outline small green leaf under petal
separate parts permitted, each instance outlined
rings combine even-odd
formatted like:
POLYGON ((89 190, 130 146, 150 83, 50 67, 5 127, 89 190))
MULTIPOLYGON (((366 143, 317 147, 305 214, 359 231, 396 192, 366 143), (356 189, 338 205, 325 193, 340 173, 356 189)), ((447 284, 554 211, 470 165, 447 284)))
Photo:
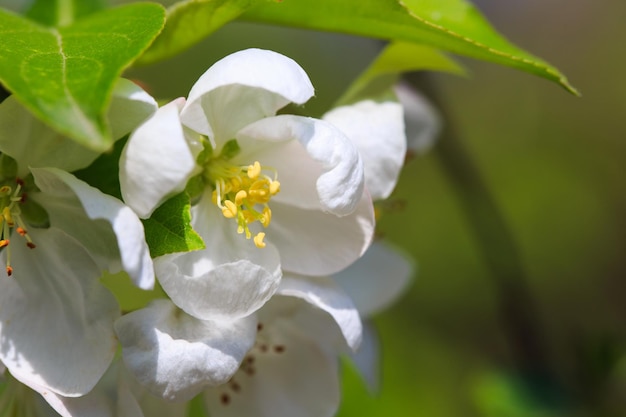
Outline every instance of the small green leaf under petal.
POLYGON ((201 237, 193 230, 190 224, 191 219, 189 198, 186 193, 181 193, 168 200, 155 210, 150 218, 143 221, 145 229, 146 240, 150 249, 151 256, 154 258, 167 254, 178 252, 184 252, 202 249, 205 247, 201 237))

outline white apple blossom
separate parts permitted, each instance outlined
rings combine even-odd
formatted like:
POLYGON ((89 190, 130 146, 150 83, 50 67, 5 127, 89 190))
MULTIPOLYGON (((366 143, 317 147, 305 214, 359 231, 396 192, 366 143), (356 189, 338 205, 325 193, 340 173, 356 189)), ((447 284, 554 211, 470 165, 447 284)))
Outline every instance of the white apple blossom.
MULTIPOLYGON (((394 90, 400 102, 386 101, 379 103, 368 99, 351 105, 335 108, 322 117, 341 129, 357 146, 364 164, 366 185, 374 201, 379 201, 389 197, 395 187, 405 160, 407 148, 415 152, 423 152, 432 146, 441 129, 441 122, 437 113, 430 103, 407 84, 399 83, 394 90)), ((414 272, 413 263, 399 250, 383 242, 373 242, 363 256, 353 264, 333 276, 336 281, 352 298, 362 318, 368 318, 387 307, 405 291, 414 272)), ((363 340, 357 351, 351 355, 356 366, 371 391, 377 391, 379 384, 379 344, 375 329, 366 319, 363 323, 363 340)))
MULTIPOLYGON (((67 172, 88 166, 99 155, 59 135, 36 119, 11 97, 0 104, 0 147, 2 166, 0 189, 0 264, 7 272, 0 275, 0 360, 14 378, 42 393, 50 393, 43 398, 82 396, 91 390, 106 370, 114 355, 117 345, 112 323, 119 317, 119 308, 115 299, 98 280, 105 269, 111 272, 126 271, 138 286, 145 289, 153 287, 154 272, 140 221, 133 211, 120 201, 97 190, 67 172)), ((124 113, 124 119, 110 119, 115 137, 123 135, 153 112, 157 106, 152 98, 132 83, 122 80, 115 89, 112 106, 124 113)))
POLYGON ((124 361, 142 385, 154 395, 173 401, 187 401, 207 387, 225 383, 237 370, 245 354, 254 342, 256 326, 256 318, 252 316, 231 321, 217 320, 202 320, 187 314, 169 300, 162 299, 154 301, 147 307, 125 315, 116 322, 115 328, 123 348, 124 361))
POLYGON ((276 111, 290 102, 302 104, 313 95, 313 89, 305 72, 291 59, 271 51, 250 49, 230 55, 216 63, 204 73, 191 89, 187 100, 181 98, 159 109, 155 115, 132 134, 123 152, 120 164, 120 179, 123 198, 142 217, 147 217, 168 197, 187 188, 195 199, 192 208, 192 225, 207 245, 205 250, 165 255, 154 260, 157 276, 163 288, 175 304, 191 315, 204 320, 231 320, 249 315, 265 303, 276 290, 283 270, 309 275, 328 275, 344 268, 360 256, 370 242, 374 227, 373 212, 370 197, 363 193, 363 168, 357 151, 348 139, 329 123, 315 119, 289 115, 275 115, 276 111))
POLYGON ((286 274, 275 296, 258 311, 258 334, 254 345, 244 359, 239 370, 227 384, 206 390, 204 397, 211 416, 218 417, 252 416, 261 417, 321 417, 334 415, 339 405, 340 391, 338 368, 338 355, 353 350, 358 346, 361 336, 361 325, 358 314, 350 299, 330 278, 318 277, 312 278, 286 274))

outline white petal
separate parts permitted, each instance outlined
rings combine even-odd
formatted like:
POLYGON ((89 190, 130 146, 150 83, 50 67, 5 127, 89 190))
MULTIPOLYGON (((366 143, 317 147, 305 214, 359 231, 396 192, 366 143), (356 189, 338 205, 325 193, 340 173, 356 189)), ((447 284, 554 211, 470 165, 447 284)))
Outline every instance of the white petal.
MULTIPOLYGON (((99 283, 100 271, 89 255, 78 242, 58 229, 51 228, 45 230, 31 229, 29 233, 38 246, 34 249, 29 249, 16 238, 12 243, 11 263, 14 270, 12 277, 0 274, 0 359, 15 377, 26 384, 46 387, 53 392, 66 396, 76 396, 83 395, 91 390, 107 368, 116 350, 117 341, 113 332, 113 323, 119 314, 117 304, 113 296, 99 283)), ((6 264, 6 249, 2 255, 2 269, 6 264)))
MULTIPOLYGON (((319 176, 316 181, 316 190, 322 209, 340 216, 351 213, 360 200, 364 188, 363 167, 361 159, 355 146, 344 134, 331 124, 317 119, 288 115, 282 115, 264 119, 247 126, 237 133, 237 139, 242 141, 242 149, 246 148, 251 141, 262 140, 270 142, 283 142, 289 140, 298 140, 310 158, 303 157, 301 151, 288 155, 281 154, 286 159, 282 163, 274 158, 270 163, 276 163, 281 181, 289 181, 288 176, 294 175, 299 179, 302 175, 290 160, 301 162, 303 171, 317 172, 319 176), (305 160, 312 158, 313 162, 305 160)), ((302 194, 309 193, 307 180, 302 184, 303 190, 297 189, 302 194)), ((298 200, 289 200, 289 204, 298 205, 298 200)), ((303 196, 302 207, 310 197, 303 196)), ((296 191, 292 190, 284 193, 291 196, 296 191)), ((286 199, 278 193, 277 200, 286 199)), ((299 186, 295 183, 294 188, 299 186)))
POLYGON ((103 269, 107 269, 113 273, 125 270, 140 289, 152 289, 154 284, 154 271, 147 244, 145 240, 143 225, 135 213, 120 201, 97 190, 66 172, 51 168, 32 169, 36 184, 43 193, 35 197, 47 211, 50 217, 51 224, 61 228, 82 243, 103 269))
POLYGON ((406 134, 408 142, 408 149, 414 152, 422 153, 431 148, 439 135, 442 127, 441 118, 435 109, 423 96, 419 94, 410 86, 404 83, 399 83, 396 88, 395 91, 404 109, 406 129, 406 134))
POLYGON ((86 167, 101 154, 80 145, 76 142, 58 133, 35 117, 16 100, 12 95, 0 103, 0 151, 14 158, 18 164, 18 177, 25 177, 29 171, 29 167, 57 167, 68 171, 72 171, 86 167))
POLYGON ((119 374, 119 361, 115 361, 93 390, 81 397, 64 397, 54 393, 42 387, 30 387, 39 392, 52 408, 63 417, 144 417, 140 407, 130 391, 126 383, 119 374))
POLYGON ((362 258, 346 269, 334 275, 336 281, 351 297, 362 316, 370 316, 386 308, 393 302, 407 289, 411 276, 415 273, 413 262, 405 255, 397 249, 388 245, 375 242, 362 258))
POLYGON ((352 350, 356 350, 361 341, 362 326, 358 311, 350 298, 331 278, 325 277, 308 277, 285 274, 277 291, 277 294, 288 296, 296 297, 304 300, 315 307, 325 312, 331 316, 341 331, 346 343, 352 350))
MULTIPOLYGON (((212 417, 240 417, 244 416, 265 417, 329 417, 334 415, 337 410, 339 402, 339 380, 336 357, 330 354, 306 335, 306 329, 295 328, 289 317, 281 318, 277 317, 268 322, 264 322, 254 349, 250 351, 247 358, 253 357, 251 364, 253 371, 240 370, 227 385, 206 390, 205 400, 212 417)), ((291 297, 275 297, 268 304, 272 304, 291 297)))
POLYGON ((157 109, 158 105, 153 97, 136 84, 126 79, 120 78, 117 82, 113 91, 111 104, 110 104, 107 116, 110 124, 113 138, 116 139, 120 138, 127 134, 154 113, 157 109))
POLYGON ((365 252, 373 237, 375 226, 375 221, 372 203, 367 194, 363 195, 356 210, 347 216, 341 217, 315 210, 304 210, 283 204, 271 203, 272 211, 272 220, 267 230, 266 241, 275 245, 280 253, 283 270, 303 275, 319 276, 330 275, 342 270, 355 261, 365 252))
POLYGON ((152 393, 168 400, 182 401, 191 399, 205 387, 225 383, 236 371, 245 354, 253 344, 256 331, 256 320, 253 316, 230 322, 223 322, 197 319, 184 313, 168 300, 155 300, 147 307, 124 316, 116 322, 115 328, 123 348, 124 361, 140 382, 152 393))
POLYGON ((399 103, 391 102, 377 103, 371 100, 365 100, 349 106, 345 106, 334 109, 324 115, 323 119, 338 127, 357 147, 363 161, 365 173, 365 182, 373 200, 386 199, 394 189, 401 169, 404 163, 406 152, 406 139, 402 107, 399 103))
POLYGON ((194 85, 189 94, 188 101, 181 115, 183 123, 194 130, 208 136, 218 143, 218 149, 224 141, 232 139, 238 130, 252 122, 275 114, 277 110, 289 103, 304 104, 313 94, 313 87, 304 70, 292 59, 272 51, 256 49, 249 49, 234 53, 218 61, 203 74, 194 85))
POLYGON ((122 196, 125 202, 143 218, 149 217, 156 208, 169 197, 183 190, 196 167, 194 152, 195 144, 193 137, 180 125, 179 112, 184 104, 184 99, 180 98, 162 107, 146 122, 139 127, 130 137, 121 155, 119 176, 122 196))
POLYGON ((361 344, 356 352, 351 354, 351 358, 355 366, 359 372, 371 394, 375 394, 379 392, 380 384, 380 344, 378 336, 373 324, 366 321, 363 324, 363 336, 361 344))
POLYGON ((279 255, 275 247, 268 243, 264 249, 257 248, 251 240, 247 240, 236 232, 237 226, 233 220, 224 218, 217 206, 212 203, 210 193, 205 193, 202 200, 192 208, 192 225, 205 242, 206 249, 190 252, 165 255, 155 259, 155 267, 158 279, 165 291, 177 305, 191 315, 204 319, 233 319, 247 316, 262 306, 274 293, 279 284, 281 275, 279 255))

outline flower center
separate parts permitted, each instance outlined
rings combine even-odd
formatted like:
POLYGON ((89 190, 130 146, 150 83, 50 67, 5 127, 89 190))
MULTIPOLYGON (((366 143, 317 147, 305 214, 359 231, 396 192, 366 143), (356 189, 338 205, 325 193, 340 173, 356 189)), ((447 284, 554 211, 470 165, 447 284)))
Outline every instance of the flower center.
POLYGON ((6 248, 7 253, 6 262, 6 270, 8 275, 11 276, 13 271, 10 261, 10 253, 11 249, 10 242, 13 229, 25 240, 28 247, 34 249, 36 246, 29 235, 23 218, 20 206, 26 201, 26 193, 23 192, 24 183, 19 179, 15 179, 15 186, 5 185, 0 186, 0 248, 6 248))
MULTIPOLYGON (((271 198, 280 191, 280 184, 277 178, 277 173, 275 169, 261 165, 259 161, 255 161, 250 165, 235 165, 230 160, 239 150, 236 141, 230 141, 224 147, 219 157, 208 159, 205 165, 204 177, 213 187, 212 201, 220 209, 224 217, 234 220, 237 224, 237 233, 246 235, 246 239, 252 239, 250 228, 251 224, 258 222, 264 227, 269 226, 271 219, 271 210, 268 204, 271 198)), ((265 232, 259 232, 254 235, 253 240, 258 249, 265 247, 265 232)))

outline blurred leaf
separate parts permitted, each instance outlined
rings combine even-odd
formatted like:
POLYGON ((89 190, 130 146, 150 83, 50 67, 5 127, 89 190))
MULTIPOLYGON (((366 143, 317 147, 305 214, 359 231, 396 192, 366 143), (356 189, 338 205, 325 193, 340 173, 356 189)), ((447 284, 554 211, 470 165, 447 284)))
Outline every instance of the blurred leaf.
POLYGON ((215 31, 225 24, 241 15, 246 10, 252 6, 268 0, 187 0, 173 4, 167 11, 167 17, 165 27, 160 35, 142 57, 138 60, 138 64, 148 64, 171 57, 195 44, 215 31))
POLYGON ((171 198, 157 208, 149 219, 144 220, 145 236, 153 258, 171 253, 191 251, 201 249, 205 247, 201 237, 193 230, 190 224, 191 219, 190 210, 190 202, 187 194, 183 192, 171 198))
POLYGON ((115 274, 110 274, 105 272, 100 280, 103 285, 113 293, 120 306, 121 310, 125 312, 133 311, 145 307, 149 302, 153 300, 167 297, 162 289, 157 282, 153 290, 148 291, 138 288, 126 272, 122 272, 115 274))
POLYGON ((397 80, 403 72, 423 70, 440 71, 461 75, 465 74, 464 69, 457 63, 436 49, 428 46, 404 42, 393 42, 386 47, 369 67, 356 79, 334 106, 349 104, 368 97, 375 97, 385 93, 397 80))
POLYGON ((65 26, 77 19, 88 15, 104 8, 104 4, 102 0, 36 0, 28 10, 25 15, 32 20, 47 26, 65 26))
POLYGON ((520 69, 557 82, 572 93, 578 94, 564 76, 556 69, 540 59, 520 49, 503 38, 482 16, 476 8, 464 0, 361 0, 356 3, 351 0, 285 0, 285 2, 264 4, 254 8, 244 14, 243 18, 252 21, 352 34, 383 39, 406 41, 429 45, 456 53, 520 69))
POLYGON ((556 410, 537 403, 529 393, 525 385, 515 378, 499 373, 483 373, 472 381, 472 392, 476 407, 479 409, 479 415, 486 417, 499 417, 503 416, 512 417, 554 417, 565 415, 563 410, 556 410))
POLYGON ((164 9, 156 4, 144 3, 125 6, 94 14, 71 25, 57 29, 45 27, 11 13, 0 10, 0 80, 15 97, 38 117, 61 133, 94 150, 107 150, 113 143, 104 115, 114 83, 125 67, 143 52, 162 28, 164 17, 164 9))

